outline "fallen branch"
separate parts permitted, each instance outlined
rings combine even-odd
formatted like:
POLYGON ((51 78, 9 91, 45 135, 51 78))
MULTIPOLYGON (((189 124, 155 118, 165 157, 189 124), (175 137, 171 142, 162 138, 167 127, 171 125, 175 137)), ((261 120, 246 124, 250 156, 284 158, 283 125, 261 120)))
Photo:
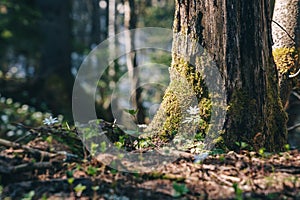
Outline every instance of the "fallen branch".
POLYGON ((55 153, 51 153, 49 152, 36 149, 30 147, 26 145, 22 145, 18 143, 17 143, 2 139, 0 139, 0 145, 11 148, 18 148, 23 149, 26 151, 30 153, 35 157, 37 157, 41 159, 53 159, 65 161, 71 161, 79 159, 77 155, 68 153, 64 151, 60 151, 55 153))
POLYGON ((0 173, 7 174, 12 174, 24 172, 31 170, 40 169, 46 169, 54 167, 52 162, 38 162, 36 163, 26 163, 14 166, 7 166, 9 167, 4 166, 0 166, 0 173))

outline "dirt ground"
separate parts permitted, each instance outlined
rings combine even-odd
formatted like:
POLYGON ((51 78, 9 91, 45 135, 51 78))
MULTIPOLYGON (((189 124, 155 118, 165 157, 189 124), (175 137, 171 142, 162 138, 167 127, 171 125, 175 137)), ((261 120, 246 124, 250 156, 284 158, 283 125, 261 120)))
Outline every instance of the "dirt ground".
POLYGON ((107 166, 99 159, 85 155, 77 157, 70 147, 53 139, 49 142, 40 136, 23 143, 11 143, 5 140, 0 141, 0 153, 1 199, 120 199, 124 200, 133 199, 252 199, 300 199, 300 152, 296 150, 276 154, 249 152, 251 151, 230 152, 214 155, 210 155, 200 163, 194 163, 194 156, 189 153, 184 154, 174 161, 160 165, 152 171, 140 173, 132 173, 119 171, 107 166))

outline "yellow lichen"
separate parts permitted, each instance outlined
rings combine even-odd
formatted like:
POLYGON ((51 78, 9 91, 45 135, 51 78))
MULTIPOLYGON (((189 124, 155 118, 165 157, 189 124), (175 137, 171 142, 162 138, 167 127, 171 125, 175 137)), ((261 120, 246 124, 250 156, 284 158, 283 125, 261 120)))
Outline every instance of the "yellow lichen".
POLYGON ((291 73, 295 73, 297 70, 297 65, 299 62, 299 55, 298 51, 295 47, 287 48, 283 47, 285 48, 277 48, 273 50, 273 54, 274 60, 280 74, 283 74, 290 70, 291 73))

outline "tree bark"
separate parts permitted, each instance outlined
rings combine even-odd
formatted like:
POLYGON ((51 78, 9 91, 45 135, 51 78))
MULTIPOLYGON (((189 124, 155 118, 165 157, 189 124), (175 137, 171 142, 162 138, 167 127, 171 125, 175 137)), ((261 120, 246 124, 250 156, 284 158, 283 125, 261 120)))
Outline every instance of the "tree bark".
POLYGON ((300 0, 276 0, 274 9, 273 18, 272 28, 273 46, 273 53, 275 62, 279 72, 280 82, 280 94, 283 105, 287 107, 289 96, 292 89, 296 84, 297 80, 298 79, 290 75, 298 72, 299 66, 300 30, 300 0))
MULTIPOLYGON (((175 35, 181 34, 185 37, 202 45, 206 51, 210 53, 222 75, 226 90, 227 113, 222 136, 223 141, 228 149, 238 149, 236 142, 245 142, 257 149, 264 147, 269 151, 280 151, 286 143, 286 116, 280 100, 279 93, 277 70, 272 57, 271 46, 271 32, 270 7, 268 0, 251 1, 237 0, 226 0, 182 1, 176 0, 176 9, 173 28, 175 35)), ((172 64, 170 68, 171 74, 171 82, 179 76, 172 76, 172 71, 184 77, 192 86, 197 97, 201 117, 207 123, 203 128, 199 125, 198 129, 206 132, 209 127, 208 123, 210 118, 207 114, 210 109, 210 96, 201 75, 195 70, 202 67, 196 63, 194 67, 189 60, 185 59, 184 53, 180 55, 178 52, 190 52, 191 45, 178 37, 173 37, 173 47, 172 64)), ((178 125, 182 120, 182 109, 173 91, 169 88, 164 97, 161 108, 154 120, 154 124, 158 122, 163 109, 166 120, 154 128, 156 133, 171 138, 172 133, 178 129, 178 125)))

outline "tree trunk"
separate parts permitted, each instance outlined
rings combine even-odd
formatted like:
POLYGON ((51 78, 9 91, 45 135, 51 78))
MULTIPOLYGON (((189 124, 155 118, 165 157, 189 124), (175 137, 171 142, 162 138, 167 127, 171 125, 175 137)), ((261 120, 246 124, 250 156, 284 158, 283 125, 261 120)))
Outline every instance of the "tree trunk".
POLYGON ((272 31, 273 43, 273 53, 275 62, 277 67, 279 71, 280 79, 280 94, 283 105, 287 106, 288 99, 293 86, 295 86, 297 79, 291 75, 297 73, 299 66, 300 25, 300 0, 276 0, 273 15, 272 31))
MULTIPOLYGON (((257 149, 264 147, 269 151, 281 150, 286 142, 286 117, 280 100, 277 73, 271 51, 271 33, 270 6, 268 0, 251 1, 237 0, 226 0, 182 1, 176 0, 176 9, 174 23, 174 36, 179 34, 203 46, 206 51, 210 53, 222 75, 226 90, 227 113, 222 136, 225 145, 230 149, 238 149, 236 142, 245 142, 257 149)), ((172 74, 179 74, 191 84, 198 101, 200 115, 203 120, 197 129, 206 132, 209 128, 209 113, 211 107, 209 90, 205 87, 205 79, 201 80, 202 75, 195 70, 202 67, 199 62, 192 66, 191 60, 187 60, 184 52, 191 52, 191 44, 179 37, 174 37, 173 46, 172 65, 170 69, 171 75, 171 83, 180 76, 172 74)), ((173 133, 177 131, 178 125, 183 121, 182 109, 186 109, 177 99, 174 90, 170 86, 164 97, 161 108, 153 122, 157 123, 162 116, 162 109, 166 118, 163 123, 156 127, 156 133, 170 138, 173 133)))
POLYGON ((143 124, 145 116, 144 115, 144 111, 142 103, 141 94, 142 91, 139 84, 139 71, 137 66, 136 53, 134 49, 135 49, 135 35, 133 31, 129 31, 134 28, 135 30, 137 21, 136 22, 137 17, 135 13, 135 4, 134 0, 125 0, 124 3, 124 8, 125 12, 124 15, 125 39, 126 51, 132 51, 126 55, 126 62, 128 71, 129 79, 131 83, 131 102, 134 109, 137 110, 136 123, 141 124, 143 124))
POLYGON ((67 119, 71 119, 71 107, 72 91, 74 78, 71 72, 70 54, 71 50, 71 39, 70 41, 71 33, 69 12, 70 14, 70 1, 65 1, 62 5, 61 1, 55 0, 37 0, 37 4, 42 14, 41 29, 43 36, 43 40, 41 44, 41 52, 42 56, 39 73, 39 78, 32 88, 30 95, 37 97, 41 103, 45 102, 52 111, 56 114, 64 114, 67 119))

